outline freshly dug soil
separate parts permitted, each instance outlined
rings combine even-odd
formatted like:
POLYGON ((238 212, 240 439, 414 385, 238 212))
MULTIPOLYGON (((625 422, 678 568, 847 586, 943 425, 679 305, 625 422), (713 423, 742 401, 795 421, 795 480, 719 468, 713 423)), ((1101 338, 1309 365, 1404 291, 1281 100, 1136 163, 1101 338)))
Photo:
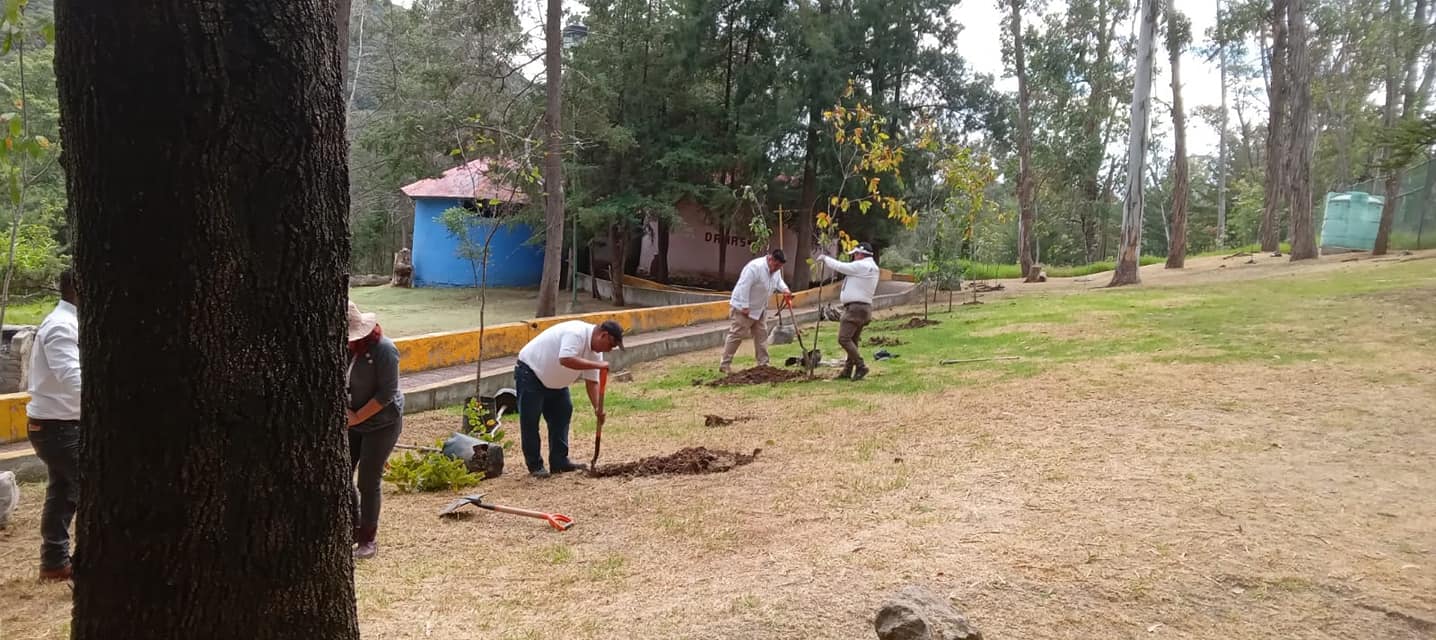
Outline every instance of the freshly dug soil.
POLYGON ((940 324, 940 321, 934 320, 930 320, 919 317, 914 317, 907 322, 897 326, 896 329, 917 329, 940 324))
POLYGON ((885 347, 896 346, 900 346, 905 343, 899 338, 884 336, 874 336, 869 338, 868 345, 873 346, 885 347))
POLYGON ((738 422, 746 422, 752 418, 744 416, 740 416, 732 418, 726 418, 722 416, 711 414, 705 415, 705 427, 728 426, 738 422))
POLYGON ((761 453, 761 449, 755 449, 752 454, 745 454, 723 450, 710 450, 704 447, 682 449, 672 455, 647 457, 637 461, 600 466, 590 471, 591 477, 632 477, 658 475, 691 475, 726 472, 736 467, 750 464, 761 453))
POLYGON ((716 387, 742 385, 749 385, 785 382, 806 379, 805 372, 799 371, 785 370, 770 366, 760 366, 736 372, 722 378, 707 383, 708 386, 716 387))

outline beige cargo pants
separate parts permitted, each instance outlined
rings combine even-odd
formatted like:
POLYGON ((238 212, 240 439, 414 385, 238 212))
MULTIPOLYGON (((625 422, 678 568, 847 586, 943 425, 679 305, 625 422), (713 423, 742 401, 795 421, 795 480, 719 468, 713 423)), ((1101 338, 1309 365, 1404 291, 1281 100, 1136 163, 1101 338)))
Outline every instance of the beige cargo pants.
POLYGON ((730 309, 730 326, 725 342, 725 346, 719 369, 725 373, 730 371, 733 358, 742 342, 750 337, 754 343, 755 358, 758 366, 764 366, 769 364, 769 355, 767 349, 767 330, 766 323, 760 315, 759 319, 751 318, 737 309, 730 309))

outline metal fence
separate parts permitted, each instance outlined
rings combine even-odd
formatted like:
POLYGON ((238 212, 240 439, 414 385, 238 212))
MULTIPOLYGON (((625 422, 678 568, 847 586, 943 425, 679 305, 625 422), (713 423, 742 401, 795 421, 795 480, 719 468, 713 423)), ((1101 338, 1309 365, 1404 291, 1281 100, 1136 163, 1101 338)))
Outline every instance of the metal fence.
MULTIPOLYGON (((1429 160, 1406 170, 1398 193, 1396 210, 1391 231, 1390 247, 1394 249, 1421 249, 1436 246, 1436 203, 1433 199, 1433 189, 1436 185, 1436 169, 1429 160)), ((1384 180, 1373 179, 1350 186, 1346 191, 1357 191, 1380 196, 1385 194, 1384 180)))

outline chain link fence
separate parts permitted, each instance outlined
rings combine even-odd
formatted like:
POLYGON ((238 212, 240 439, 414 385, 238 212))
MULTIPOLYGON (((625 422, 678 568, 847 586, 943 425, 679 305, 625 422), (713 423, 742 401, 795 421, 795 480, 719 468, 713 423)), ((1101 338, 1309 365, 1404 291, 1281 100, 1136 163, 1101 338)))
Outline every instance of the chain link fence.
MULTIPOLYGON (((1429 160, 1406 170, 1400 186, 1390 240, 1390 248, 1408 250, 1436 247, 1436 203, 1432 199, 1433 189, 1436 185, 1436 169, 1429 160)), ((1377 196, 1385 196, 1384 179, 1372 179, 1349 186, 1347 192, 1363 192, 1377 196)))

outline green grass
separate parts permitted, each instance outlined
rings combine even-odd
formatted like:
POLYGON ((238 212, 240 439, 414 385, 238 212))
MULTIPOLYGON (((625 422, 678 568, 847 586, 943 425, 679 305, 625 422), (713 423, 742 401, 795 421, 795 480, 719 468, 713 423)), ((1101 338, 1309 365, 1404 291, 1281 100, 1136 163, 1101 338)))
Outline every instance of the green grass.
POLYGON ((47 297, 36 300, 19 303, 13 302, 7 307, 4 319, 4 324, 17 325, 38 325, 54 308, 59 298, 47 297))
MULTIPOLYGON (((1351 312, 1371 305, 1359 297, 1384 290, 1436 286, 1436 260, 1390 266, 1377 275, 1367 272, 1338 272, 1314 278, 1289 278, 1229 283, 1221 286, 1150 289, 1130 288, 1073 294, 1034 295, 996 300, 977 306, 958 306, 951 313, 938 304, 930 316, 942 324, 919 329, 897 329, 907 318, 877 320, 866 329, 864 337, 895 336, 905 344, 887 349, 900 358, 871 364, 875 374, 859 386, 825 381, 726 388, 716 393, 748 398, 782 398, 794 393, 841 397, 845 403, 866 394, 913 394, 1029 377, 1059 366, 1119 356, 1137 356, 1155 364, 1260 362, 1281 366, 1304 361, 1362 356, 1358 347, 1323 339, 1324 327, 1348 322, 1351 312), (1021 360, 942 365, 940 360, 985 358, 1016 355, 1021 360)), ((663 375, 622 386, 611 402, 635 393, 645 404, 691 392, 693 381, 717 378, 714 364, 671 366, 663 375)), ((840 358, 834 322, 823 323, 819 343, 826 358, 840 358)), ((770 347, 775 366, 800 352, 797 343, 770 347)), ((746 344, 734 368, 753 366, 746 344)), ((864 346, 863 351, 869 358, 878 348, 864 346)), ((803 334, 811 346, 812 328, 803 334)), ((822 375, 830 376, 836 371, 823 368, 822 375)))

